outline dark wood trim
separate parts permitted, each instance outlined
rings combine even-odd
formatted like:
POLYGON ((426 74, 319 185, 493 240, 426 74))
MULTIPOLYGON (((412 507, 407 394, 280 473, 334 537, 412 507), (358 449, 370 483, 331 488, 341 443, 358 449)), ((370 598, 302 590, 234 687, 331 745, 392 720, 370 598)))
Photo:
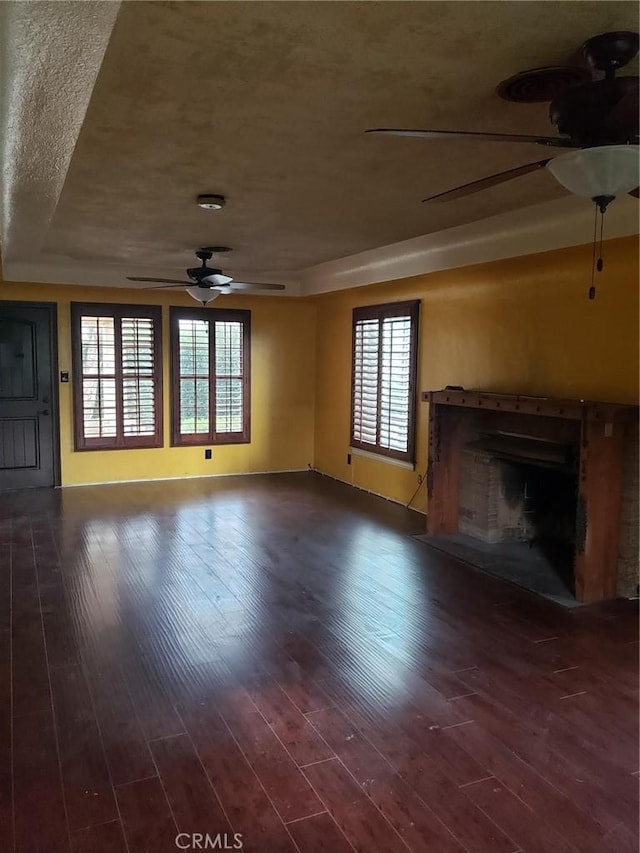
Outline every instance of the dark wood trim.
POLYGON ((409 460, 415 464, 416 456, 417 405, 418 391, 418 368, 419 346, 420 310, 420 301, 415 300, 412 310, 411 339, 412 364, 411 366, 410 387, 409 434, 408 442, 409 460))
POLYGON ((162 307, 154 305, 71 302, 71 313, 72 374, 74 431, 74 449, 79 452, 95 450, 116 450, 158 448, 163 446, 163 370, 162 347, 162 307), (85 438, 83 432, 83 388, 81 334, 81 317, 86 316, 114 317, 116 408, 116 437, 85 438), (122 420, 123 404, 123 377, 121 360, 121 328, 118 324, 123 317, 146 318, 153 320, 154 340, 154 372, 153 376, 155 416, 155 431, 153 436, 124 436, 122 420))
MULTIPOLYGON (((417 384, 420 300, 409 300, 407 301, 381 304, 354 308, 352 318, 352 338, 350 431, 349 442, 350 446, 384 457, 393 458, 415 464, 416 454, 417 384), (382 320, 408 314, 411 319, 411 369, 409 381, 409 409, 407 451, 403 452, 385 448, 379 446, 380 420, 376 426, 376 444, 363 443, 354 438, 354 398, 355 376, 355 331, 358 322, 370 319, 382 320)), ((378 397, 380 397, 381 374, 379 361, 378 366, 378 397)), ((382 326, 379 328, 379 353, 382 348, 382 326)))
POLYGON ((243 437, 244 443, 250 443, 251 439, 251 312, 246 310, 243 325, 243 421, 244 433, 243 437))
MULTIPOLYGON (((116 444, 120 444, 124 438, 124 425, 122 422, 122 434, 118 435, 121 429, 120 418, 124 416, 124 403, 122 357, 122 328, 119 317, 114 317, 114 359, 115 381, 116 407, 116 430, 119 440, 116 444)), ((154 414, 154 420, 157 428, 157 408, 154 414)), ((154 330, 154 344, 155 342, 155 328, 154 330)))
POLYGON ((372 319, 383 319, 396 316, 404 316, 408 313, 412 316, 414 312, 419 310, 420 300, 408 300, 398 302, 377 304, 373 305, 357 307, 353 309, 353 315, 354 323, 361 320, 372 319))
MULTIPOLYGON (((207 321, 209 325, 209 428, 210 434, 208 438, 213 443, 215 431, 217 408, 217 398, 215 380, 216 380, 215 363, 216 337, 215 319, 211 323, 211 318, 207 316, 207 321)), ((178 390, 177 388, 175 392, 175 397, 180 401, 178 390)), ((206 311, 206 307, 202 310, 206 311)))
POLYGON ((41 303, 42 307, 48 308, 50 313, 51 368, 51 405, 53 429, 54 479, 54 486, 58 488, 61 484, 60 426, 59 377, 58 342, 58 325, 57 318, 58 308, 57 303, 41 303))
POLYGON ((579 482, 579 513, 585 540, 577 545, 574 563, 575 594, 577 599, 584 602, 594 602, 615 597, 617 581, 618 553, 624 443, 624 423, 609 423, 607 428, 604 423, 584 418, 581 441, 579 482))
POLYGON ((428 498, 427 531, 430 535, 438 535, 454 533, 458 531, 458 505, 461 438, 460 433, 460 414, 458 409, 440 407, 435 405, 430 407, 429 418, 429 455, 427 473, 427 494, 428 498))
POLYGON ((590 419, 608 421, 624 419, 632 416, 636 407, 630 405, 580 400, 570 400, 522 395, 497 394, 483 391, 446 389, 433 391, 422 391, 421 398, 423 402, 452 406, 487 409, 577 420, 582 420, 586 410, 590 419))
POLYGON ((171 306, 170 310, 171 392, 171 447, 239 444, 251 444, 251 311, 243 309, 183 308, 171 306), (204 320, 214 325, 209 337, 209 380, 210 386, 209 433, 186 435, 180 433, 179 353, 178 322, 180 318, 190 318, 204 320), (215 433, 215 323, 225 321, 241 322, 243 332, 243 429, 242 433, 215 433))

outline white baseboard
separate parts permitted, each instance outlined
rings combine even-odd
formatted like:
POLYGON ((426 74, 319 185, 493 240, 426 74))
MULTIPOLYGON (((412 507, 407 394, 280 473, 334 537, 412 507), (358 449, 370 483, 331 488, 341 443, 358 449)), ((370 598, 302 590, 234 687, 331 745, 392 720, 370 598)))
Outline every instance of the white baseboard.
MULTIPOLYGON (((167 477, 130 479, 126 480, 98 481, 83 483, 63 484, 55 488, 66 489, 99 486, 141 483, 164 482, 229 477, 240 477, 262 475, 300 473, 312 472, 388 501, 406 508, 406 504, 401 501, 346 481, 310 466, 308 468, 298 469, 286 469, 262 471, 204 474, 167 477)), ((426 516, 426 511, 411 507, 409 508, 413 511, 426 516)))
POLYGON ((315 468, 311 469, 311 470, 320 475, 341 483, 364 492, 381 498, 410 510, 426 516, 427 513, 423 510, 418 509, 414 507, 408 507, 404 502, 365 488, 356 484, 344 480, 315 468))
POLYGON ((79 483, 63 484, 55 488, 78 488, 87 486, 116 485, 138 483, 175 481, 229 477, 234 477, 277 474, 294 473, 303 473, 314 469, 308 468, 303 469, 288 469, 264 471, 239 472, 189 475, 181 476, 149 478, 132 479, 128 480, 100 481, 84 483, 79 483))

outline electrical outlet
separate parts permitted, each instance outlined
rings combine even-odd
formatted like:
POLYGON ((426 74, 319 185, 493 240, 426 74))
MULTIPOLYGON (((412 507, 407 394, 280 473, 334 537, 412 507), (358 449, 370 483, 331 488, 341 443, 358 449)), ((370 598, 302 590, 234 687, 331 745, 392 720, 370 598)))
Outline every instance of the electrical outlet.
POLYGON ((205 459, 208 460, 212 459, 212 451, 210 448, 206 448, 208 449, 205 449, 205 459))
POLYGON ((348 453, 347 456, 347 464, 350 465, 351 465, 352 461, 352 458, 351 453, 348 453))
POLYGON ((418 474, 417 477, 417 481, 419 485, 421 485, 423 481, 423 476, 422 474, 418 474))

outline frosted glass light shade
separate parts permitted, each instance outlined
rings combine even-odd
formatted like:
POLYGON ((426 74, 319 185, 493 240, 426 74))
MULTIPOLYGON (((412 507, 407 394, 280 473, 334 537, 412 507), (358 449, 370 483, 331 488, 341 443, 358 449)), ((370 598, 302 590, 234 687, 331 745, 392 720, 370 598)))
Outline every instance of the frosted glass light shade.
POLYGON ((617 196, 627 194, 640 185, 640 164, 637 145, 612 145, 579 150, 563 154, 550 160, 546 167, 561 185, 574 194, 592 199, 599 196, 617 196))
POLYGON ((214 300, 220 296, 220 291, 213 289, 204 288, 197 286, 190 286, 185 289, 193 298, 202 304, 206 304, 214 300))

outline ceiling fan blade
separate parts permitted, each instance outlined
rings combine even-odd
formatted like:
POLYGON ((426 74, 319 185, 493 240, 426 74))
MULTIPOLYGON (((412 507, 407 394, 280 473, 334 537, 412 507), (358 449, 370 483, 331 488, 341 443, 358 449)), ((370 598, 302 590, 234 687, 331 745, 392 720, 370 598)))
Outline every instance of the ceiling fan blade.
POLYGON ((378 128, 365 131, 367 133, 405 137, 427 138, 431 139, 444 138, 448 139, 455 138, 467 139, 479 141, 487 141, 533 143, 552 147, 573 148, 580 147, 576 142, 559 137, 490 133, 459 131, 378 128))
POLYGON ((232 277, 224 274, 219 271, 212 270, 210 274, 204 277, 200 276, 194 283, 206 288, 210 288, 227 285, 232 281, 232 277))
POLYGON ((180 284, 170 285, 151 285, 140 289, 144 290, 148 290, 171 289, 183 289, 193 284, 189 282, 180 282, 180 284))
POLYGON ((233 280, 228 284, 222 287, 226 290, 254 290, 285 290, 285 285, 280 284, 262 283, 258 282, 254 283, 248 282, 238 282, 233 280))
POLYGON ((640 198, 640 188, 636 188, 636 189, 631 191, 629 194, 630 195, 636 198, 640 198))
POLYGON ((454 200, 511 180, 534 171, 544 168, 550 160, 550 158, 521 166, 474 181, 424 199, 423 202, 438 202, 454 200))
POLYGON ((160 284, 183 285, 190 285, 194 283, 192 281, 188 281, 168 279, 159 279, 147 277, 127 277, 127 280, 138 282, 144 282, 160 284))

